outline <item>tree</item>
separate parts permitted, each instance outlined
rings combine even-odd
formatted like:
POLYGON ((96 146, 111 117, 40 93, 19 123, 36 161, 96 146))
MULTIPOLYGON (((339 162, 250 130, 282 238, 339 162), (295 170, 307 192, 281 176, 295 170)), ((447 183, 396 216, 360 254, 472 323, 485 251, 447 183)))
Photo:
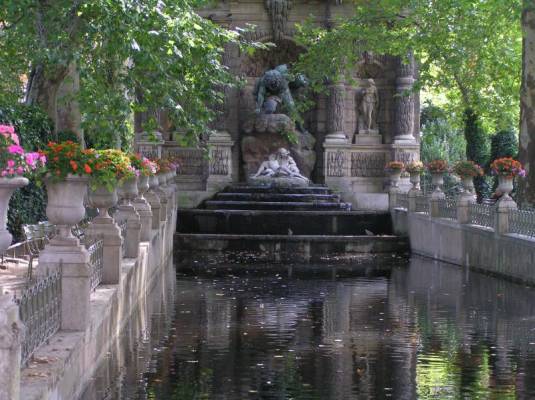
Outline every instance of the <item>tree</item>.
POLYGON ((535 3, 531 0, 524 0, 522 14, 523 47, 522 60, 522 85, 520 97, 521 110, 519 144, 519 160, 524 164, 527 174, 526 178, 521 181, 519 189, 518 198, 521 203, 535 204, 535 3))
POLYGON ((54 121, 56 133, 62 127, 72 126, 78 120, 72 115, 78 111, 71 101, 79 101, 83 117, 80 121, 93 142, 103 146, 117 145, 131 133, 131 113, 137 110, 165 108, 176 126, 192 137, 206 130, 213 113, 207 105, 215 99, 221 102, 222 96, 215 88, 237 83, 221 61, 224 45, 244 45, 239 32, 227 30, 196 14, 194 9, 203 1, 191 0, 126 0, 122 1, 100 0, 0 0, 0 77, 5 78, 0 83, 0 93, 8 93, 12 99, 26 94, 27 103, 40 105, 54 121), (80 88, 68 82, 69 89, 64 94, 61 89, 67 78, 75 81, 80 73, 80 88), (28 80, 26 91, 19 85, 13 83, 27 76, 28 80), (58 113, 58 107, 68 107, 67 113, 58 113), (61 115, 66 115, 71 121, 58 121, 61 115), (58 101, 58 92, 65 101, 66 105, 58 101), (143 97, 136 96, 136 91, 142 89, 143 97))
MULTIPOLYGON (((515 125, 518 117, 518 96, 521 66, 520 0, 426 0, 422 1, 402 0, 377 0, 358 3, 355 8, 355 15, 341 20, 330 30, 316 26, 310 20, 299 29, 300 40, 307 48, 298 65, 315 83, 314 87, 319 87, 326 77, 338 77, 350 70, 364 51, 406 57, 409 52, 413 54, 419 66, 420 75, 415 90, 424 87, 431 91, 436 90, 446 94, 449 110, 462 118, 459 122, 465 124, 464 132, 470 137, 470 127, 477 123, 481 130, 497 129, 515 125)), ((468 148, 475 142, 466 136, 468 148)), ((473 154, 475 149, 467 149, 467 155, 473 154)))

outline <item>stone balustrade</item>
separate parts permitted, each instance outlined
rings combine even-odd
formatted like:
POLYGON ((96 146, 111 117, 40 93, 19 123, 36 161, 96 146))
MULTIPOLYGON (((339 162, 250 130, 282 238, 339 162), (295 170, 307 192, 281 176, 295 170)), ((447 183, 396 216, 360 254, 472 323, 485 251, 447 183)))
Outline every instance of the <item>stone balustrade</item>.
POLYGON ((390 200, 390 211, 392 218, 394 232, 399 235, 409 236, 412 252, 455 264, 467 266, 531 284, 535 284, 535 270, 532 265, 535 258, 535 210, 519 210, 514 201, 508 196, 504 196, 494 204, 477 204, 473 195, 462 193, 456 198, 445 198, 434 193, 430 196, 425 196, 420 193, 408 196, 408 205, 405 204, 397 189, 389 192, 390 200))
MULTIPOLYGON (((121 229, 115 222, 107 221, 106 227, 97 220, 87 227, 84 244, 72 247, 75 251, 70 259, 66 253, 68 245, 48 246, 41 254, 36 270, 36 278, 22 294, 1 294, 0 299, 0 400, 38 397, 35 388, 25 388, 23 373, 26 363, 31 361, 31 356, 47 341, 54 341, 54 335, 64 335, 68 332, 78 332, 84 336, 83 343, 96 343, 100 340, 94 323, 95 315, 102 312, 93 309, 95 299, 102 299, 103 294, 115 290, 115 301, 122 301, 125 306, 117 307, 110 304, 105 308, 108 312, 122 315, 109 315, 107 319, 118 326, 108 328, 117 334, 128 315, 128 308, 133 306, 143 294, 134 291, 145 290, 147 286, 139 286, 140 280, 147 279, 168 259, 172 251, 173 237, 176 225, 177 189, 172 177, 168 177, 168 182, 154 193, 154 203, 157 196, 165 197, 165 212, 157 211, 157 219, 140 219, 134 207, 130 207, 117 214, 121 229), (141 224, 150 224, 150 237, 147 242, 145 236, 140 239, 141 224), (136 273, 135 268, 143 268, 142 272, 136 273), (122 283, 122 279, 129 279, 130 283, 122 283), (51 311, 55 318, 48 318, 51 311), (44 308, 35 310, 35 305, 44 308), (125 276, 125 267, 129 272, 125 276)), ((45 383, 42 390, 51 390, 58 382, 49 385, 45 383)), ((94 362, 99 358, 99 354, 94 354, 94 362)), ((71 351, 84 351, 76 348, 71 351)), ((97 353, 100 345, 96 344, 97 353)))

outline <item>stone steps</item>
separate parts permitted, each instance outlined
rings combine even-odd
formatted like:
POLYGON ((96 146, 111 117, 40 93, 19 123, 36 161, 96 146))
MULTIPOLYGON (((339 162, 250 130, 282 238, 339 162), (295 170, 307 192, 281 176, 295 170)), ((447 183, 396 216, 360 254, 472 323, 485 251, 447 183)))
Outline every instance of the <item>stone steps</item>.
POLYGON ((218 201, 211 200, 203 202, 206 209, 217 210, 288 210, 303 211, 310 210, 349 210, 352 204, 337 202, 312 201, 308 202, 287 202, 265 201, 230 201, 224 200, 218 201))
POLYGON ((225 234, 179 234, 175 234, 175 243, 179 252, 204 252, 208 251, 227 252, 245 252, 258 258, 276 261, 310 261, 319 260, 328 255, 337 254, 347 256, 359 254, 400 253, 408 251, 409 247, 407 238, 402 238, 394 236, 316 235, 247 235, 225 234))
POLYGON ((295 235, 366 235, 366 229, 377 235, 391 234, 392 230, 390 216, 388 213, 367 211, 299 211, 277 210, 220 210, 198 209, 178 209, 178 220, 177 233, 206 234, 238 234, 261 235, 287 235, 291 233, 295 235))
POLYGON ((340 202, 340 196, 336 194, 314 194, 286 193, 236 193, 228 192, 230 193, 221 192, 215 195, 214 200, 221 201, 264 201, 287 202, 340 202))
POLYGON ((323 195, 331 194, 331 190, 327 187, 323 185, 315 185, 307 187, 299 188, 288 188, 280 187, 260 186, 236 185, 232 185, 225 188, 221 193, 257 193, 280 194, 325 194, 323 195))

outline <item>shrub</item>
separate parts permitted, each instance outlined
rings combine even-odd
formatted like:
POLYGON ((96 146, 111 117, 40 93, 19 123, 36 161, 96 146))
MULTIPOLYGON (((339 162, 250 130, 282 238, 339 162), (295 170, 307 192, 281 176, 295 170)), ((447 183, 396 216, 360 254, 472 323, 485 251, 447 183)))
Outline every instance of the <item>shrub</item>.
MULTIPOLYGON (((34 151, 43 146, 49 141, 54 139, 52 122, 46 114, 40 108, 33 106, 28 106, 21 104, 10 104, 0 103, 0 124, 8 124, 14 126, 19 135, 21 145, 28 151, 34 151)), ((15 241, 19 241, 23 239, 23 235, 22 224, 33 224, 46 219, 46 191, 37 185, 35 179, 31 178, 28 186, 16 190, 10 201, 8 215, 8 229, 13 236, 15 241)))

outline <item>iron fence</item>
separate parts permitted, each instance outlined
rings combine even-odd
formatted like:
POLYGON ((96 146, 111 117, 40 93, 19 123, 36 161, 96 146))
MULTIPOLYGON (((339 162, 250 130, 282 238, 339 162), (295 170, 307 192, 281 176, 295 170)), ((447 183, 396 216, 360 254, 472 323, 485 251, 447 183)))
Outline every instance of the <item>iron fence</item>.
POLYGON ((442 218, 457 220, 457 203, 456 199, 451 198, 447 198, 438 201, 438 209, 439 217, 442 218))
POLYGON ((58 271, 34 282, 30 281, 28 285, 19 296, 15 296, 14 301, 19 307, 20 317, 26 328, 26 331, 21 346, 21 356, 22 366, 26 364, 36 350, 60 329, 61 321, 61 265, 58 271))
POLYGON ((535 237, 535 210, 514 210, 509 212, 509 233, 511 233, 533 237, 535 237))
POLYGON ((416 197, 415 206, 415 212, 426 213, 424 214, 429 214, 430 210, 430 197, 421 195, 416 197))
POLYGON ((494 207, 489 205, 483 204, 470 204, 469 208, 470 224, 491 228, 494 228, 494 207))
POLYGON ((85 246, 90 256, 90 276, 91 290, 94 291, 98 285, 102 282, 103 270, 103 240, 98 238, 91 239, 86 239, 85 246))

